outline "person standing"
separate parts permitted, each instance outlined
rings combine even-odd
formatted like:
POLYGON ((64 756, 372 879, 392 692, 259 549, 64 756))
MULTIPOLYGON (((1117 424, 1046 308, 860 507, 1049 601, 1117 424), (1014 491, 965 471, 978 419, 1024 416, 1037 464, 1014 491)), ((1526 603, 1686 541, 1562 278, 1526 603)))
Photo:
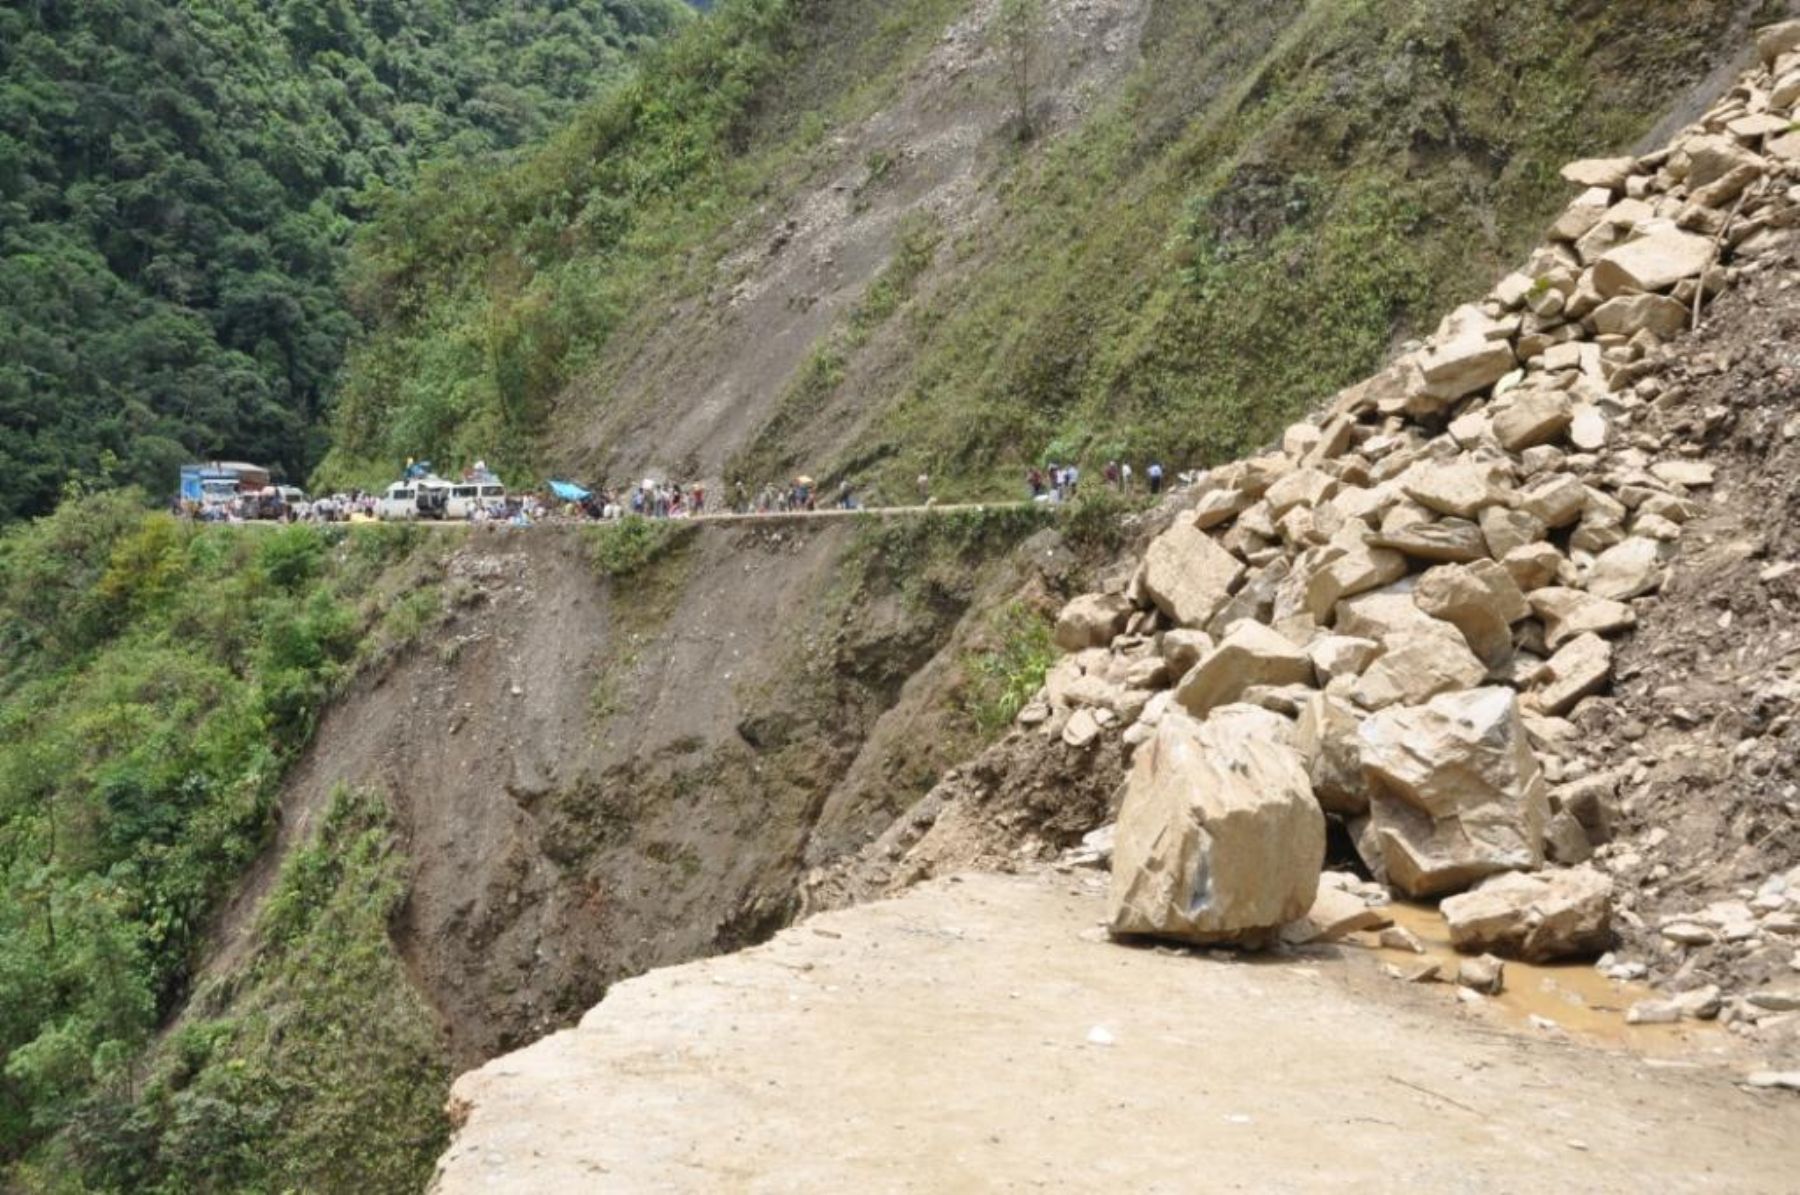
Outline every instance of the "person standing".
POLYGON ((928 472, 921 472, 918 476, 916 483, 918 494, 918 500, 921 505, 929 504, 930 498, 930 478, 928 472))
POLYGON ((1150 493, 1153 497, 1159 495, 1162 487, 1164 476, 1163 466, 1158 462, 1152 462, 1147 471, 1150 493))
POLYGON ((1120 469, 1120 486, 1122 494, 1129 495, 1131 491, 1133 479, 1133 471, 1129 462, 1121 462, 1120 469))

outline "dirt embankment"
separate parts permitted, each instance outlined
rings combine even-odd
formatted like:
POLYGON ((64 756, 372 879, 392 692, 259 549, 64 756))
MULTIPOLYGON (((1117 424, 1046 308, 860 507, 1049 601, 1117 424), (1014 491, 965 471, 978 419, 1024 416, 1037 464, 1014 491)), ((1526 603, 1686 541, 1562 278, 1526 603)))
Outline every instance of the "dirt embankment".
MULTIPOLYGON (((1752 904, 1770 877, 1800 865, 1800 527, 1800 257, 1792 252, 1745 275, 1712 312, 1701 330, 1674 347, 1650 434, 1688 446, 1717 469, 1717 482, 1700 518, 1690 523, 1660 594, 1638 600, 1639 624, 1622 648, 1614 693, 1581 708, 1590 763, 1617 790, 1622 825, 1602 860, 1628 892, 1621 958, 1646 964, 1654 981, 1679 992, 1718 983, 1729 991, 1753 991, 1767 984, 1790 985, 1800 962, 1793 945, 1800 926, 1782 918, 1758 924, 1752 904), (1721 924, 1713 942, 1683 944, 1664 938, 1661 929, 1703 913, 1755 929, 1741 934, 1721 924)), ((1786 1030, 1785 1054, 1800 1059, 1800 1026, 1786 1030)))
POLYGON ((957 516, 870 527, 845 523, 689 529, 648 565, 626 577, 602 578, 581 530, 545 528, 523 535, 483 530, 450 554, 440 584, 444 617, 389 667, 367 677, 329 711, 284 791, 279 838, 225 914, 207 975, 222 979, 251 951, 257 912, 287 850, 307 838, 337 785, 378 787, 394 808, 413 876, 394 938, 416 981, 442 1015, 455 1061, 468 1066, 568 1023, 621 977, 760 941, 791 918, 803 869, 873 838, 962 751, 971 733, 955 703, 962 654, 997 595, 1035 586, 1061 593, 1072 561, 1047 531, 1028 550, 1010 551, 1031 524, 941 542, 934 528, 960 525, 957 516))

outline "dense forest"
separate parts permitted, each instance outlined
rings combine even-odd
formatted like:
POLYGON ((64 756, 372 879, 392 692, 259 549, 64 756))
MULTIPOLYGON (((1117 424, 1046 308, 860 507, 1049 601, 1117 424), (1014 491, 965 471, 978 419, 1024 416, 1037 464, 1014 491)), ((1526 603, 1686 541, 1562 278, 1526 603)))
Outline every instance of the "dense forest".
POLYGON ((339 274, 351 232, 430 158, 476 159, 537 140, 621 71, 633 50, 665 34, 688 10, 676 0, 48 0, 0 6, 0 520, 48 511, 70 479, 91 485, 138 483, 159 494, 170 487, 178 461, 199 454, 267 460, 299 480, 324 448, 318 421, 354 328, 339 274))

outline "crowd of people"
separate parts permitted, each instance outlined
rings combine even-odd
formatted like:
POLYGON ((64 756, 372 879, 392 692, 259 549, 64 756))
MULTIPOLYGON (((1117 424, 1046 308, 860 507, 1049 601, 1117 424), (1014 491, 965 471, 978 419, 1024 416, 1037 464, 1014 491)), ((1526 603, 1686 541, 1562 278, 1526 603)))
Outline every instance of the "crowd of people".
MULTIPOLYGON (((810 476, 801 475, 784 484, 768 483, 753 492, 743 481, 732 482, 725 502, 710 494, 704 482, 686 483, 647 477, 638 482, 592 490, 567 482, 548 482, 544 491, 460 502, 450 517, 475 524, 528 525, 545 521, 614 520, 630 516, 658 519, 688 518, 711 514, 762 515, 863 509, 863 496, 851 479, 840 480, 827 497, 810 476)), ((229 501, 203 504, 176 500, 176 513, 205 522, 269 521, 317 523, 370 522, 397 515, 383 508, 383 495, 352 488, 311 499, 292 487, 273 487, 232 497, 229 501)), ((1078 497, 1083 476, 1079 464, 1052 462, 1026 470, 1024 482, 1033 502, 1066 503, 1078 497)), ((1124 494, 1134 493, 1139 482, 1131 463, 1114 460, 1106 463, 1101 476, 1105 486, 1124 494)), ((461 482, 498 486, 499 478, 481 462, 461 472, 461 482)), ((1144 487, 1152 498, 1164 490, 1164 467, 1153 461, 1144 469, 1144 487)), ((407 461, 405 480, 419 484, 432 477, 428 462, 407 461)), ((930 474, 921 473, 915 481, 919 505, 933 504, 930 474)), ((445 512, 419 509, 419 517, 445 517, 445 512)))
MULTIPOLYGON (((1042 467, 1032 466, 1026 471, 1025 484, 1032 500, 1038 502, 1069 502, 1077 496, 1081 477, 1081 468, 1075 463, 1062 464, 1052 461, 1042 467)), ((1135 492, 1135 472, 1129 462, 1109 460, 1103 469, 1102 477, 1106 487, 1127 495, 1135 492)), ((1152 461, 1145 470, 1145 484, 1150 497, 1160 496, 1165 482, 1165 470, 1160 462, 1152 461)))

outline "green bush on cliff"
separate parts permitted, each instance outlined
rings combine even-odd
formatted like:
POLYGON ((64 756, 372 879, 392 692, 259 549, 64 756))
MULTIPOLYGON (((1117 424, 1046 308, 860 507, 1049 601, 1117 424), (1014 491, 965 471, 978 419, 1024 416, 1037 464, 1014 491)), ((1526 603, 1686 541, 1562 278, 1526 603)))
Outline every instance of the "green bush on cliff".
POLYGON ((385 570, 418 549, 415 533, 297 528, 201 529, 143 509, 139 495, 123 492, 71 501, 51 517, 12 528, 0 541, 0 879, 9 897, 0 903, 0 1161, 15 1160, 98 1099, 134 1088, 142 1053, 159 1023, 186 995, 194 954, 209 915, 263 845, 283 766, 309 737, 322 706, 353 665, 372 610, 359 605, 385 570))
POLYGON ((78 1108, 54 1161, 73 1163, 90 1189, 165 1193, 305 1190, 398 1193, 420 1190, 448 1134, 440 1099, 449 1077, 445 1048, 434 1015, 414 989, 390 939, 389 925, 405 898, 405 873, 386 806, 377 793, 338 790, 313 842, 289 856, 255 930, 259 942, 243 968, 226 979, 225 990, 199 993, 196 1003, 211 1011, 210 1020, 195 1014, 167 1041, 141 1090, 114 1088, 94 1093, 78 1108))

